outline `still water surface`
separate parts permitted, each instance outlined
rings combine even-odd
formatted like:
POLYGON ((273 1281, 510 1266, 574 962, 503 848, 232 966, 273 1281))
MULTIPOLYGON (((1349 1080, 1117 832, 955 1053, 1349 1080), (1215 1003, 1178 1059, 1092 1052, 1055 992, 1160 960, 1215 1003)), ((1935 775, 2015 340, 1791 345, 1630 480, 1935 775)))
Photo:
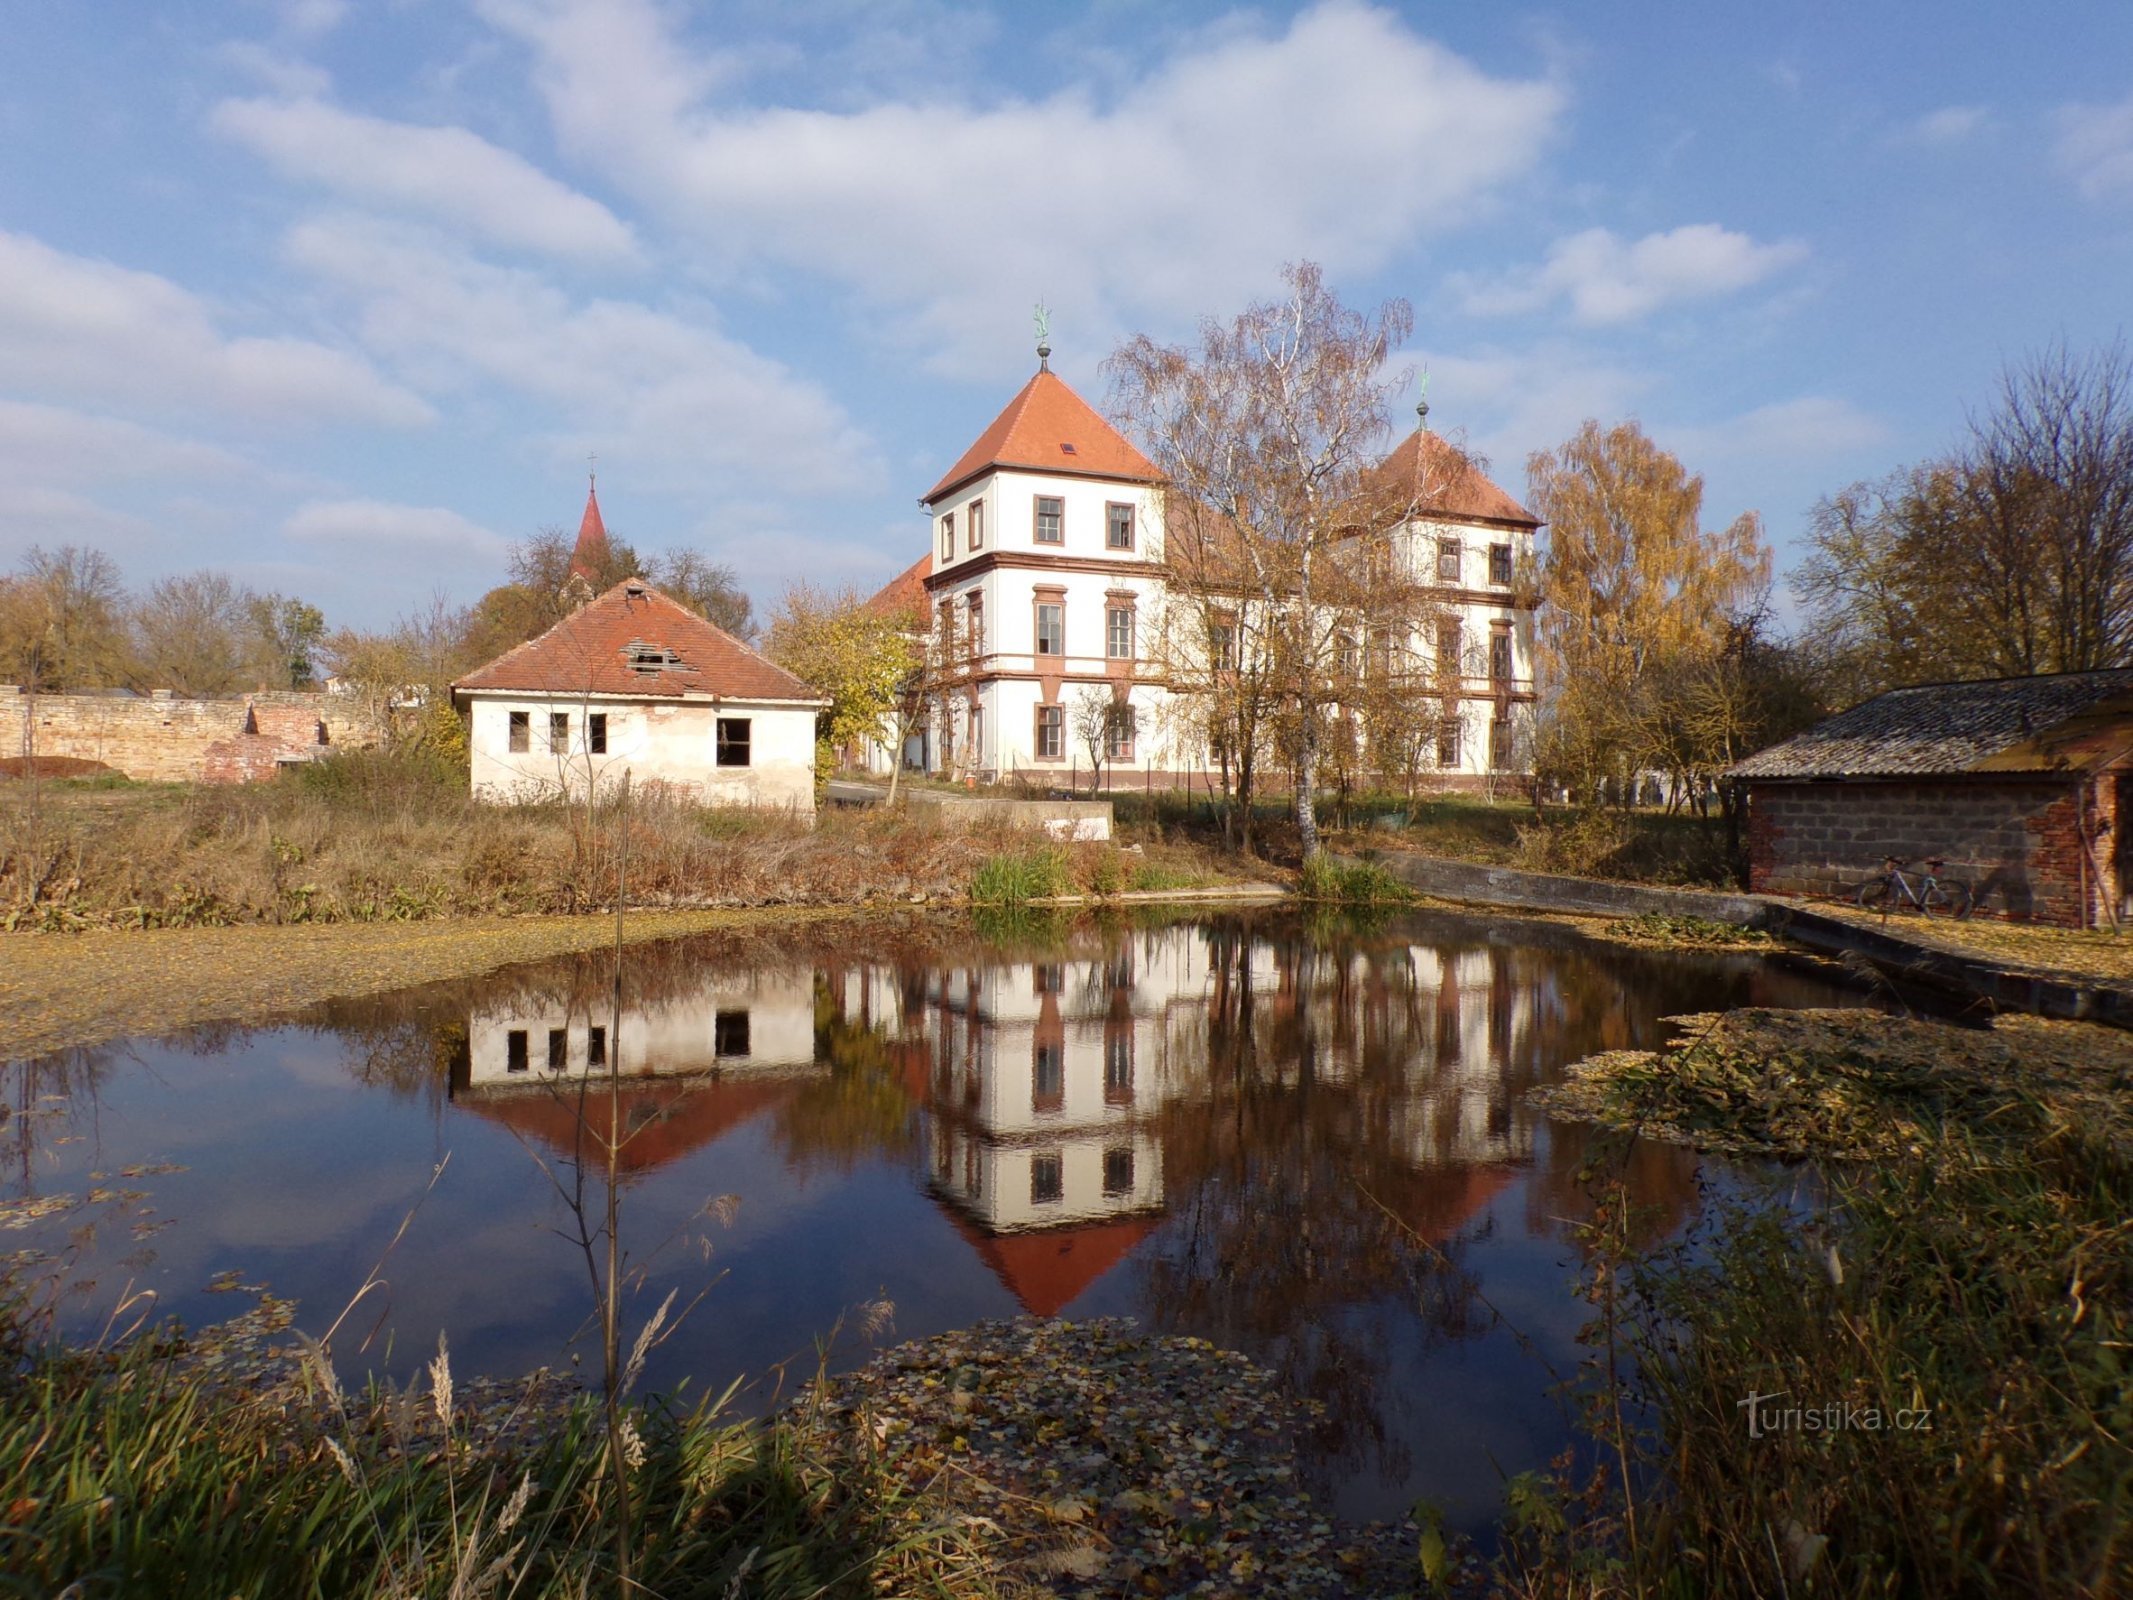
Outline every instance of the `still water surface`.
MULTIPOLYGON (((332 1322, 418 1202, 413 1221, 339 1339, 344 1367, 411 1371, 446 1333, 459 1371, 505 1375, 597 1356, 572 1194, 581 1158, 596 1208, 597 1141, 610 1128, 604 1058, 620 1051, 624 1239, 642 1274, 632 1324, 672 1289, 703 1300, 651 1362, 650 1384, 698 1392, 790 1360, 812 1373, 817 1340, 863 1302, 893 1302, 893 1341, 1014 1314, 1119 1315, 1249 1352, 1326 1413, 1300 1451, 1319 1489, 1347 1516, 1395 1516, 1426 1495, 1469 1528, 1489 1520, 1502 1474, 1541 1464, 1570 1437, 1547 1370, 1571 1371, 1584 1308, 1569 1292, 1591 1132, 1531 1112, 1521 1096, 1593 1051, 1655 1043, 1669 1014, 1731 1006, 1855 1004, 1850 992, 1766 958, 1630 951, 1536 922, 1423 912, 1360 929, 1262 912, 1125 925, 1087 923, 990 938, 945 921, 677 941, 630 951, 619 1035, 611 1024, 611 959, 578 956, 322 1010, 277 1026, 204 1030, 7 1067, 0 1193, 13 1198, 124 1188, 147 1198, 49 1218, 14 1239, 78 1256, 75 1332, 92 1331, 128 1284, 195 1324, 241 1309, 206 1285, 231 1269, 299 1302, 299 1325, 316 1333, 332 1322)), ((1698 1163, 1686 1151, 1644 1144, 1620 1156, 1637 1198, 1677 1226, 1699 1206, 1698 1163)), ((849 1331, 830 1350, 834 1367, 871 1354, 849 1331)))

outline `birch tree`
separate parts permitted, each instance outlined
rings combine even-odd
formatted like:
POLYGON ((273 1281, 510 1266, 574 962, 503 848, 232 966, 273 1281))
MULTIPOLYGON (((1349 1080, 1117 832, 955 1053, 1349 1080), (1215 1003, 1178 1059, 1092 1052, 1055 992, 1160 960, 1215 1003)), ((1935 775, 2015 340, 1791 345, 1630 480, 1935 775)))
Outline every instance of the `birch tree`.
POLYGON ((1404 300, 1390 300, 1369 316, 1342 305, 1313 263, 1284 268, 1282 296, 1252 305, 1229 323, 1204 322, 1195 348, 1161 345, 1144 334, 1123 345, 1108 361, 1114 409, 1145 444, 1166 481, 1165 531, 1185 527, 1209 555, 1208 595, 1188 597, 1187 607, 1202 611, 1202 632, 1226 626, 1215 618, 1223 586, 1255 613, 1266 637, 1252 642, 1228 635, 1237 650, 1257 650, 1295 743, 1285 754, 1295 774, 1294 812, 1306 861, 1319 852, 1316 789, 1346 577, 1338 549, 1359 530, 1386 520, 1368 472, 1381 458, 1390 400, 1408 383, 1408 373, 1388 371, 1388 359, 1412 329, 1412 313, 1404 300))

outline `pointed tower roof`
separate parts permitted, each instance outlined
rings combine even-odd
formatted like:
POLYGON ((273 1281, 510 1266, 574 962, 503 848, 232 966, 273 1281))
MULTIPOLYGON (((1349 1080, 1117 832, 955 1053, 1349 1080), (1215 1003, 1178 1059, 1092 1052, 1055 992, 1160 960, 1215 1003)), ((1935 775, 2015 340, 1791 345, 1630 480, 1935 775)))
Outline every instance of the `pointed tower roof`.
POLYGON ((1160 473, 1142 453, 1047 367, 1035 374, 925 497, 924 503, 933 504, 994 467, 1011 467, 1059 474, 1140 483, 1159 482, 1160 473))
POLYGON ((1479 522, 1536 529, 1542 524, 1516 500, 1479 470, 1472 460, 1442 436, 1429 429, 1425 422, 1390 452, 1375 470, 1391 479, 1402 492, 1418 492, 1417 514, 1432 520, 1479 522))
POLYGON ((595 480, 589 478, 588 498, 569 566, 570 576, 595 583, 606 573, 610 560, 610 549, 608 537, 597 500, 595 480))

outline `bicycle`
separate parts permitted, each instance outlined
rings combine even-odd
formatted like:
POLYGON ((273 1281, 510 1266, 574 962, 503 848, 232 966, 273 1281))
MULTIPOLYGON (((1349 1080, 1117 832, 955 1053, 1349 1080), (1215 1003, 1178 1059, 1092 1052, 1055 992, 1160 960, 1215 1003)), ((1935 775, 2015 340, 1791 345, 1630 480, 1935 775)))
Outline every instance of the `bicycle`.
POLYGON ((1907 901, 1925 916, 1944 914, 1958 919, 1966 916, 1971 908, 1970 891, 1965 884, 1942 881, 1938 875, 1946 858, 1925 858, 1926 872, 1915 887, 1902 871, 1911 858, 1885 857, 1882 875, 1863 884, 1856 893, 1856 903, 1861 909, 1880 912, 1885 915, 1899 907, 1899 901, 1907 901))

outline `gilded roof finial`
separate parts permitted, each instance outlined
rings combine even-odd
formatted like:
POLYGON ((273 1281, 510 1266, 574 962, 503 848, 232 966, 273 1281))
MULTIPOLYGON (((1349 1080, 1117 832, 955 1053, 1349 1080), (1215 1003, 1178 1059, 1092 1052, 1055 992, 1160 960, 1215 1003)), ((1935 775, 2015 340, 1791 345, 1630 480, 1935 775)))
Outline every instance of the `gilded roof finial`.
POLYGON ((1050 338, 1050 316, 1047 308, 1040 300, 1033 309, 1036 333, 1036 347, 1040 362, 1040 372, 1049 372, 1050 338))

